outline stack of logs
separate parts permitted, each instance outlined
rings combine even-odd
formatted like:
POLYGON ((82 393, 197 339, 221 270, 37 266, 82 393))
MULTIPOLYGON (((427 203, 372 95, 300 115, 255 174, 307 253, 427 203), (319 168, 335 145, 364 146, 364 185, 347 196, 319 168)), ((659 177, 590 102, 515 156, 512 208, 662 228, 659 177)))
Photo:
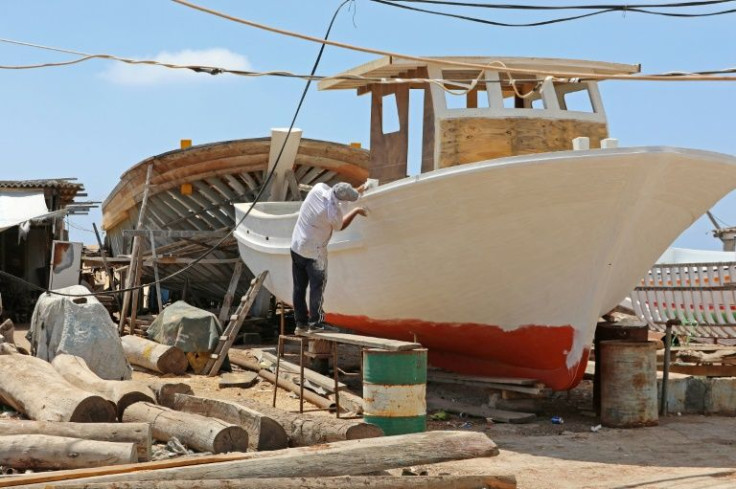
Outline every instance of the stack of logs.
MULTIPOLYGON (((367 475, 385 470, 455 460, 498 455, 497 447, 484 433, 443 431, 387 437, 376 426, 356 420, 292 413, 251 401, 232 402, 194 396, 189 385, 158 379, 150 382, 102 380, 78 357, 60 354, 50 363, 7 349, 0 357, 0 403, 10 406, 33 421, 0 421, 0 465, 18 470, 57 470, 46 472, 0 478, 0 487, 133 488, 229 487, 234 488, 420 488, 450 487, 458 489, 487 487, 509 489, 516 487, 515 477, 506 475, 398 477, 367 475), (212 454, 150 462, 152 440, 167 442, 174 437, 191 449, 212 454)), ((165 354, 152 359, 149 351, 146 357, 155 364, 165 354)))

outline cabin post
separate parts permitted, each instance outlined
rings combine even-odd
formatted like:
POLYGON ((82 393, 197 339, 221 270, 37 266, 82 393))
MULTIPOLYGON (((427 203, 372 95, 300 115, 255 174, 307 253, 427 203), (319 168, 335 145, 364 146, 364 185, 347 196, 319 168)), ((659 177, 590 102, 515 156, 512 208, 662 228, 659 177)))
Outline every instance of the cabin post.
POLYGON ((382 184, 401 179, 407 177, 408 142, 409 88, 407 84, 399 84, 395 85, 371 85, 372 98, 371 115, 371 144, 370 170, 372 178, 377 178, 382 184), (388 134, 384 133, 383 126, 383 120, 384 110, 398 110, 399 130, 388 134), (395 95, 396 107, 386 107, 384 103, 384 97, 391 94, 395 95))

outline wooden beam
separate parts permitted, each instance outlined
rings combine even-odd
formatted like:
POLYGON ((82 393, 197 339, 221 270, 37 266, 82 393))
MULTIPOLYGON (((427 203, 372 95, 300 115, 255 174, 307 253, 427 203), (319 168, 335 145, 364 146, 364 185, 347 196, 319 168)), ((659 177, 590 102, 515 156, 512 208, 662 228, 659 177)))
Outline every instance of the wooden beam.
POLYGON ((156 296, 158 307, 159 314, 163 311, 163 307, 160 281, 159 272, 157 264, 157 260, 155 238, 152 231, 149 231, 149 238, 151 247, 151 251, 153 262, 156 296))
POLYGON ((129 230, 127 229, 122 231, 125 236, 146 236, 153 235, 157 237, 174 238, 208 238, 212 239, 217 238, 221 238, 227 236, 230 232, 226 229, 211 231, 189 230, 148 229, 146 230, 129 230))
POLYGON ((222 306, 220 311, 219 318, 220 324, 224 326, 229 316, 230 309, 234 295, 236 289, 243 269, 243 263, 240 259, 235 265, 231 279, 228 288, 224 297, 222 306))
POLYGON ((422 344, 396 340, 342 333, 316 332, 318 333, 306 333, 301 334, 310 338, 360 346, 371 348, 377 348, 394 351, 402 351, 422 348, 422 344))
MULTIPOLYGON (((149 163, 147 170, 143 198, 137 222, 136 229, 140 229, 142 227, 145 211, 147 207, 151 179, 153 168, 153 163, 149 163)), ((119 332, 121 336, 124 332, 126 318, 131 300, 131 291, 126 291, 123 297, 123 304, 120 313, 119 332)), ((131 257, 135 257, 134 260, 139 256, 141 236, 134 236, 131 253, 131 257)), ((135 263, 131 263, 132 269, 128 274, 125 286, 126 289, 131 288, 134 282, 136 276, 135 263)), ((131 333, 133 328, 131 324, 131 333)))

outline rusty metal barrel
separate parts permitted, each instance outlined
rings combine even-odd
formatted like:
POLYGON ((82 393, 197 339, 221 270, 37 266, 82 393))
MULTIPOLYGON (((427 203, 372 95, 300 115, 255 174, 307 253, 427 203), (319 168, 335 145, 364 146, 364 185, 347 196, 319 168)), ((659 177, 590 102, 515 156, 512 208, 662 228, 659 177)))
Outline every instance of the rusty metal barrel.
POLYGON ((363 377, 364 421, 380 426, 386 435, 394 435, 421 432, 426 430, 426 392, 427 370, 427 349, 419 349, 400 351, 391 351, 379 349, 364 349, 363 354, 363 377))
POLYGON ((600 341, 603 354, 601 369, 601 423, 606 427, 628 428, 658 425, 656 366, 656 354, 657 342, 652 341, 642 342, 619 340, 600 341))

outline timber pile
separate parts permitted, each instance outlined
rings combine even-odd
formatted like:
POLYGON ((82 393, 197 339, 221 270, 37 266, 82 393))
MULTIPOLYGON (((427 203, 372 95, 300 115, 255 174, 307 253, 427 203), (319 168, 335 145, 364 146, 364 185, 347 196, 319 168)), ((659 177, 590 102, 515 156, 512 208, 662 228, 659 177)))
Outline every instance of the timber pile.
MULTIPOLYGON (((267 487, 291 489, 297 487, 357 487, 356 482, 362 487, 429 488, 446 487, 463 488, 482 487, 478 479, 449 478, 441 484, 434 478, 412 477, 378 478, 358 476, 396 468, 498 455, 498 448, 483 432, 433 432, 327 443, 317 446, 256 453, 220 455, 143 463, 124 466, 20 476, 9 480, 0 480, 0 487, 22 486, 29 489, 56 487, 66 487, 60 482, 72 483, 71 487, 95 487, 88 484, 106 484, 98 487, 143 488, 226 487, 267 487), (221 479, 240 479, 234 485, 221 479), (55 481, 61 484, 48 484, 55 481)), ((489 483, 488 487, 511 489, 516 487, 513 476, 485 476, 481 483, 489 483)))

